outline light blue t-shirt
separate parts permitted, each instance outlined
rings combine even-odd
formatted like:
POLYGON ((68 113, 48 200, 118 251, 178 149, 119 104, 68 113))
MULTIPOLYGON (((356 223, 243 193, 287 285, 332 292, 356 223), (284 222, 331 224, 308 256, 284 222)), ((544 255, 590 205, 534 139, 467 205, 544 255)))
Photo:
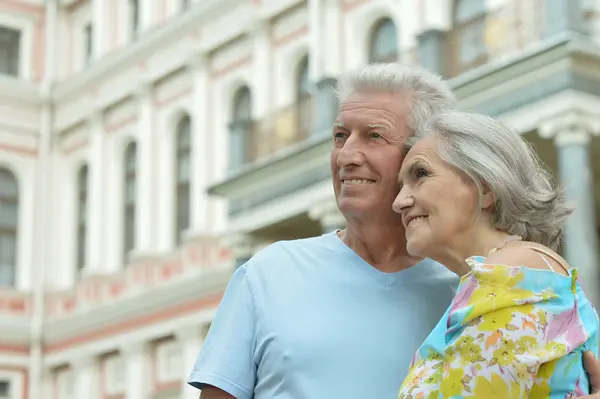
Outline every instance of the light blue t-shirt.
POLYGON ((341 241, 335 232, 313 238, 278 242, 261 251, 236 271, 230 281, 189 380, 190 385, 200 388, 205 384, 216 386, 239 399, 363 399, 368 398, 395 399, 409 367, 412 357, 449 306, 459 279, 440 264, 426 260, 402 272, 384 273, 372 267, 341 241))

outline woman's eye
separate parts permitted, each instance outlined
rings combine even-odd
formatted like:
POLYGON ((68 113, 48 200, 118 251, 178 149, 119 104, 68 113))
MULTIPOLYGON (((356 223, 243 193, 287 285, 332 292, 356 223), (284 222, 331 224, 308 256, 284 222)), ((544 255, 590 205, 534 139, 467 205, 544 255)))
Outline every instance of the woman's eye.
POLYGON ((426 177, 429 174, 427 170, 423 168, 418 168, 415 172, 415 176, 418 178, 426 177))

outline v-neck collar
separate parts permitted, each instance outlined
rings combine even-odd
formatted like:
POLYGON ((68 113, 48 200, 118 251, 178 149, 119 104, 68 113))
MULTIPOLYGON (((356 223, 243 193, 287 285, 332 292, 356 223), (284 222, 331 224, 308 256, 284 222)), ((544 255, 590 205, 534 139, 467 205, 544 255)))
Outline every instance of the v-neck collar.
POLYGON ((339 230, 325 234, 325 236, 330 236, 332 243, 337 246, 343 256, 348 259, 348 263, 356 266, 384 288, 390 288, 407 282, 424 273, 427 269, 428 260, 424 260, 406 269, 396 272, 388 273, 379 270, 367 262, 351 248, 343 242, 337 234, 339 230))

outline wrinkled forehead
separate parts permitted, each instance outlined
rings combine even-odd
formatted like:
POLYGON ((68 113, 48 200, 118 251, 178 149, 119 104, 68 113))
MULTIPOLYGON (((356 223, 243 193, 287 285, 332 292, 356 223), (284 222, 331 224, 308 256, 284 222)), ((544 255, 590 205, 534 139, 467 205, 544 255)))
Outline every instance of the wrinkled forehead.
POLYGON ((411 148, 407 146, 404 158, 401 167, 400 173, 403 173, 408 170, 416 163, 422 162, 429 164, 439 160, 438 149, 439 140, 436 137, 430 136, 417 140, 411 148))
POLYGON ((408 103, 406 96, 399 93, 371 91, 361 91, 353 93, 346 98, 340 106, 336 121, 342 127, 348 128, 362 126, 372 126, 392 128, 400 132, 404 133, 408 124, 410 114, 408 103))

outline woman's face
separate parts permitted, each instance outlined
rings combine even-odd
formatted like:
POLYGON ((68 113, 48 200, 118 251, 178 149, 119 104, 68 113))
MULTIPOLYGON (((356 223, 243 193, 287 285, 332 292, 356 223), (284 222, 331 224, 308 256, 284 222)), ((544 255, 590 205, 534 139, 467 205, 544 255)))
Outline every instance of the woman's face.
POLYGON ((453 245, 464 242, 475 222, 478 209, 478 190, 476 184, 463 174, 440 159, 437 153, 439 138, 427 137, 418 142, 408 153, 403 162, 399 175, 400 192, 393 204, 393 210, 401 214, 405 230, 408 251, 412 256, 425 257, 436 259, 438 254, 452 249, 453 245))

